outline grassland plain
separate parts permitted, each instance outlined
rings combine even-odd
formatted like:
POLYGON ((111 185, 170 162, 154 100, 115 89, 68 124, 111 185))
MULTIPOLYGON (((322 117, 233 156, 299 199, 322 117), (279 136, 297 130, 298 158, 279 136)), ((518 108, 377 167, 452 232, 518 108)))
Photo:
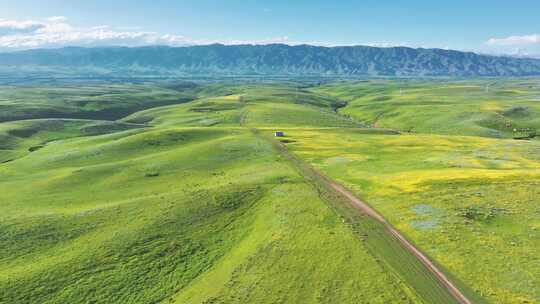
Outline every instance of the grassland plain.
MULTIPOLYGON (((161 107, 133 114, 120 122, 111 122, 52 118, 0 123, 5 151, 11 153, 9 161, 0 165, 0 303, 336 303, 430 303, 429 298, 441 299, 440 303, 453 303, 438 287, 419 289, 373 251, 378 241, 386 248, 393 245, 383 238, 373 237, 368 243, 360 242, 354 230, 319 196, 319 192, 283 160, 268 141, 253 134, 248 128, 260 125, 341 127, 357 125, 352 120, 336 115, 334 100, 287 87, 265 86, 257 87, 245 86, 241 94, 202 98, 190 103, 161 107), (297 109, 298 120, 285 119, 267 103, 273 103, 278 107, 297 109), (305 98, 305 103, 289 96, 305 98)), ((427 275, 418 281, 434 283, 427 275)))
POLYGON ((382 135, 370 130, 339 130, 297 129, 288 131, 290 142, 287 146, 298 155, 332 178, 353 190, 378 210, 395 226, 457 278, 494 303, 536 303, 540 301, 539 279, 540 215, 538 211, 540 176, 540 141, 521 141, 464 136, 448 136, 423 134, 409 135, 382 135))
POLYGON ((0 286, 2 303, 153 303, 162 301, 184 303, 220 302, 226 303, 265 302, 361 302, 369 298, 371 303, 416 302, 414 294, 381 266, 340 219, 294 171, 281 162, 268 143, 256 138, 247 130, 201 129, 173 129, 133 130, 114 134, 57 141, 31 154, 2 166, 0 185, 2 226, 0 260, 0 286), (360 271, 347 271, 352 267, 360 271))
MULTIPOLYGON (((201 86, 167 84, 114 85, 118 92, 106 86, 82 86, 80 95, 74 87, 13 87, 1 92, 6 117, 30 118, 0 124, 1 161, 0 168, 0 242, 4 245, 0 251, 0 303, 420 303, 453 303, 425 270, 380 230, 380 226, 340 204, 333 204, 312 181, 266 140, 249 129, 285 130, 291 149, 335 179, 363 195, 394 224, 439 262, 477 303, 483 303, 466 284, 491 299, 535 301, 534 277, 523 281, 523 273, 515 272, 515 281, 496 282, 493 278, 477 279, 499 265, 495 260, 480 266, 479 273, 473 274, 477 246, 519 257, 519 267, 538 265, 538 255, 534 251, 538 226, 533 193, 537 155, 534 148, 515 143, 511 160, 491 159, 497 148, 462 158, 451 145, 456 140, 474 148, 476 138, 420 135, 404 146, 411 150, 387 152, 385 141, 405 139, 392 130, 358 128, 371 124, 369 120, 358 121, 335 112, 348 112, 355 102, 332 91, 341 84, 310 88, 297 83, 259 84, 220 83, 201 86), (481 166, 483 189, 507 207, 465 205, 466 199, 455 204, 457 187, 466 188, 465 195, 478 192, 465 170, 445 171, 458 177, 445 180, 437 157, 481 166), (436 195, 445 199, 446 209, 456 212, 440 219, 454 221, 442 232, 435 228, 414 232, 425 225, 422 212, 436 195), (405 206, 413 195, 425 195, 427 203, 419 204, 419 224, 413 229, 392 206, 405 206), (473 239, 492 226, 496 242, 510 240, 512 248, 473 239), (494 182, 518 176, 511 193, 503 190, 494 182), (100 106, 96 108, 71 102, 88 98, 94 92, 100 106), (383 167, 396 173, 395 179, 405 185, 388 186, 383 167), (428 150, 429 140, 441 149, 425 163, 421 159, 428 150), (59 107, 63 109, 60 117, 33 109, 59 107), (529 203, 528 207, 510 208, 517 197, 529 203), (345 174, 358 165, 370 175, 345 174), (416 185, 414 173, 426 169, 420 183, 416 185), (470 239, 471 243, 451 253, 445 253, 470 239), (382 142, 368 149, 362 141, 382 142), (114 117, 101 114, 120 107, 114 117), (533 225, 530 232, 521 220, 525 218, 533 225), (40 100, 43 89, 54 95, 40 100), (497 231, 506 231, 502 240, 497 231), (439 171, 439 179, 429 179, 439 171)), ((498 268, 501 278, 509 278, 507 266, 498 268)), ((352 84, 351 91, 363 84, 352 84)))
POLYGON ((144 127, 140 125, 122 123, 111 121, 79 120, 74 119, 36 119, 32 120, 22 120, 13 122, 9 122, 0 124, 0 163, 9 162, 40 149, 50 142, 63 139, 75 137, 97 135, 144 127))
POLYGON ((161 126, 168 125, 175 125, 208 127, 212 126, 219 127, 271 127, 275 128, 286 127, 353 127, 362 125, 353 120, 336 114, 336 109, 345 105, 335 99, 315 94, 307 90, 301 90, 291 85, 246 85, 233 87, 235 92, 224 96, 206 96, 189 103, 151 109, 135 113, 121 120, 130 123, 148 123, 161 126))
POLYGON ((392 128, 404 131, 450 135, 466 135, 501 138, 511 138, 516 134, 513 129, 523 129, 540 130, 540 79, 510 79, 447 81, 422 81, 418 80, 402 81, 392 81, 382 80, 355 82, 338 82, 314 88, 313 91, 335 97, 349 104, 339 111, 371 126, 382 128, 392 128))
POLYGON ((56 85, 52 84, 38 86, 34 85, 22 86, 0 86, 0 122, 28 119, 51 118, 67 118, 113 120, 121 118, 136 111, 152 107, 186 102, 193 99, 201 93, 196 88, 183 86, 172 87, 153 85, 114 84, 108 85, 99 84, 91 85, 67 84, 56 85))

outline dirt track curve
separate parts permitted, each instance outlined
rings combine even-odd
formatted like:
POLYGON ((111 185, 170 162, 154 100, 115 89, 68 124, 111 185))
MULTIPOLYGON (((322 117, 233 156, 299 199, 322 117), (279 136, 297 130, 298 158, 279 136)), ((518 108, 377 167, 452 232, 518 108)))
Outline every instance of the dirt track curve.
POLYGON ((356 208, 384 225, 387 231, 392 235, 412 254, 427 268, 459 303, 464 304, 472 304, 473 302, 468 299, 446 276, 434 263, 430 261, 428 257, 406 239, 403 235, 389 224, 383 217, 367 204, 358 198, 353 194, 337 183, 325 179, 329 186, 347 198, 356 208))

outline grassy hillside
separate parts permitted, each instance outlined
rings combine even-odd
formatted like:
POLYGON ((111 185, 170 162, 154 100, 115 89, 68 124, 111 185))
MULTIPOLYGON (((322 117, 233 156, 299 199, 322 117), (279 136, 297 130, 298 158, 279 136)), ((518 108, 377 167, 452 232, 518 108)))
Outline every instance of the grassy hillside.
POLYGON ((370 303, 418 303, 417 296, 381 264, 318 196, 316 192, 277 156, 270 145, 245 130, 163 128, 149 131, 138 130, 85 138, 76 138, 54 142, 24 158, 0 166, 1 220, 0 287, 3 302, 10 303, 149 303, 161 301, 183 303, 220 302, 224 303, 329 302, 360 303, 368 298, 370 303))
MULTIPOLYGON (((20 157, 0 165, 0 243, 0 286, 2 303, 247 303, 333 302, 354 303, 423 303, 425 298, 378 258, 319 196, 316 190, 285 162, 269 143, 242 126, 244 114, 251 125, 271 123, 273 116, 279 123, 293 125, 294 121, 276 117, 267 107, 276 91, 262 89, 245 95, 205 98, 189 104, 157 108, 132 115, 124 120, 147 124, 145 128, 125 123, 109 123, 102 134, 88 131, 88 127, 105 123, 79 120, 33 120, 0 124, 4 135, 13 145, 4 147, 20 157), (30 153, 26 147, 42 143, 41 147, 30 153), (216 125, 202 121, 216 118, 216 125), (252 109, 258 113, 254 116, 250 115, 252 109)), ((284 99, 274 104, 299 108, 306 121, 325 125, 349 123, 332 112, 331 104, 317 104, 315 96, 312 105, 301 105, 284 99)), ((453 303, 435 290, 426 292, 446 302, 453 303)))
POLYGON ((516 135, 514 129, 528 128, 540 131, 540 83, 537 78, 528 80, 498 80, 430 81, 375 81, 334 83, 313 89, 315 92, 327 94, 347 102, 347 106, 339 111, 343 114, 348 115, 367 124, 381 128, 391 128, 418 133, 430 133, 450 135, 467 135, 502 138, 510 138, 516 135))
POLYGON ((290 130, 288 147, 332 178, 354 190, 438 262, 466 284, 494 303, 534 303, 540 300, 540 274, 536 266, 538 259, 537 249, 540 245, 538 202, 540 195, 540 141, 499 140, 475 137, 423 135, 382 135, 346 130, 313 130, 290 130))
POLYGON ((145 127, 140 125, 111 121, 79 120, 73 119, 37 119, 35 120, 24 120, 0 124, 0 163, 9 162, 45 147, 48 143, 59 140, 76 137, 97 135, 117 132, 125 130, 135 129, 145 127))
POLYGON ((473 81, 470 89, 460 82, 340 82, 311 87, 301 83, 217 83, 193 86, 180 83, 66 86, 3 87, 0 91, 3 120, 0 129, 0 303, 456 303, 425 267, 388 235, 384 227, 330 195, 303 169, 309 167, 268 139, 275 130, 285 131, 286 148, 364 198, 410 239, 427 253, 474 302, 534 303, 540 300, 536 268, 540 223, 537 210, 540 157, 540 142, 493 138, 513 136, 513 132, 496 124, 483 125, 478 122, 496 112, 511 118, 512 126, 536 126, 537 120, 536 88, 530 80, 498 82, 489 91, 501 96, 485 101, 478 92, 487 82, 473 81), (413 134, 398 135, 413 121, 419 125, 413 134), (453 115, 461 111, 476 119, 460 120, 453 115), (372 120, 373 114, 399 111, 372 120), (511 99, 502 95, 507 89, 516 92, 511 99), (435 121, 455 125, 451 129, 435 121), (50 107, 60 110, 61 119, 50 107))
POLYGON ((131 85, 127 84, 95 85, 50 85, 37 86, 0 86, 0 122, 28 119, 59 118, 68 118, 110 120, 118 119, 137 111, 148 108, 165 105, 183 103, 194 99, 194 88, 173 89, 155 85, 131 85))
POLYGON ((131 123, 145 123, 162 126, 172 125, 195 126, 224 126, 273 127, 277 128, 284 127, 303 127, 307 126, 326 127, 346 127, 361 126, 357 122, 337 114, 335 110, 344 105, 335 99, 285 85, 248 85, 235 87, 235 94, 217 97, 207 97, 185 104, 154 108, 144 111, 138 112, 123 119, 123 121, 131 123))

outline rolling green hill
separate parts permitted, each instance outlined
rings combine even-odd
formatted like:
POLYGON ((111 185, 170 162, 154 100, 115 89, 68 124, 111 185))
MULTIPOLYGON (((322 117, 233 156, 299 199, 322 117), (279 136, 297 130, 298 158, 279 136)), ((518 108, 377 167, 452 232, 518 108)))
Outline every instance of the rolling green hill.
POLYGON ((0 105, 5 105, 0 136, 0 303, 459 303, 422 263, 403 248, 380 223, 361 213, 325 187, 311 171, 311 166, 361 196, 441 268, 462 292, 475 303, 534 303, 540 300, 536 266, 540 219, 537 213, 539 139, 524 141, 512 140, 513 132, 495 123, 481 123, 493 115, 502 115, 515 126, 535 128, 538 118, 534 79, 500 81, 491 85, 488 97, 483 98, 488 80, 475 80, 469 84, 453 81, 395 81, 339 82, 311 86, 294 82, 272 83, 216 83, 192 85, 161 83, 68 86, 43 85, 0 87, 0 105), (61 119, 40 108, 62 110, 61 119), (279 142, 271 137, 278 129, 286 134, 279 142), (413 133, 405 134, 412 121, 416 126, 413 133), (460 120, 459 113, 473 118, 460 120))
MULTIPOLYGON (((87 127, 100 124, 87 121, 49 119, 2 123, 2 131, 16 139, 9 149, 19 157, 0 166, 1 219, 0 284, 3 303, 64 303, 69 302, 126 303, 174 302, 179 303, 238 302, 358 302, 382 303, 391 302, 418 303, 432 297, 453 303, 443 291, 420 289, 400 279, 400 272, 388 267, 373 250, 358 240, 356 235, 306 181, 275 152, 271 144, 241 125, 255 126, 273 124, 292 126, 295 122, 284 119, 268 108, 267 103, 296 108, 300 124, 340 126, 352 123, 332 112, 332 105, 311 93, 310 104, 287 102, 287 88, 247 87, 245 95, 209 98, 187 104, 161 107, 134 114, 124 120, 145 122, 147 127, 124 130, 120 127, 133 125, 117 122, 118 128, 107 128, 105 134, 83 132, 87 127), (42 142, 40 148, 30 153, 25 147, 42 142), (255 114, 244 121, 241 116, 253 109, 255 114), (273 94, 281 97, 281 101, 271 102, 273 94)), ((409 263, 415 264, 411 257, 403 256, 409 263)))
POLYGON ((340 109, 340 113, 350 116, 366 124, 380 128, 393 128, 404 132, 429 133, 452 135, 469 135, 500 138, 508 138, 516 135, 515 129, 540 130, 540 82, 536 79, 507 80, 431 81, 378 81, 334 83, 312 89, 317 93, 330 95, 348 103, 345 108, 340 109))
POLYGON ((323 172, 353 190, 383 214, 388 220, 452 273, 493 303, 537 303, 540 298, 540 277, 535 265, 539 257, 536 249, 540 244, 538 204, 540 179, 540 141, 517 141, 510 139, 496 139, 467 136, 447 136, 423 134, 407 135, 385 135, 354 132, 341 129, 335 130, 306 129, 289 131, 289 148, 323 172))
POLYGON ((104 134, 145 127, 140 125, 111 121, 79 120, 73 119, 36 119, 34 120, 23 120, 5 123, 0 124, 0 162, 7 162, 36 151, 44 147, 51 142, 69 138, 104 134))
POLYGON ((198 92, 193 88, 170 88, 152 85, 147 86, 141 85, 136 86, 122 85, 55 85, 48 84, 41 86, 0 86, 0 122, 29 119, 50 118, 65 118, 111 120, 119 119, 134 112, 153 107, 187 102, 194 99, 198 92))

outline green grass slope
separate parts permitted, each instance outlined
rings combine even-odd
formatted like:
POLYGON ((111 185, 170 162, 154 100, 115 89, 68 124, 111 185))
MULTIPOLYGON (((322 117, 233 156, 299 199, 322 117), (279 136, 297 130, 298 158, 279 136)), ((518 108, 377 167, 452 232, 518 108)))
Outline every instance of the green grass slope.
POLYGON ((246 303, 335 303, 418 303, 417 296, 379 263, 333 211, 318 197, 317 192, 286 164, 282 162, 269 143, 256 137, 247 130, 230 130, 210 128, 161 128, 148 130, 134 130, 105 135, 56 141, 25 157, 0 166, 0 242, 0 286, 2 303, 246 303))
POLYGON ((73 119, 37 119, 35 120, 25 120, 10 122, 0 123, 0 163, 9 162, 43 148, 49 143, 58 140, 75 137, 97 135, 111 133, 144 127, 139 125, 110 121, 79 120, 73 119))
MULTIPOLYGON (((1 124, 2 134, 13 143, 9 148, 21 156, 0 166, 0 232, 0 277, 1 303, 155 303, 159 302, 196 303, 218 302, 227 303, 277 303, 282 302, 331 303, 337 300, 344 303, 413 303, 422 302, 416 292, 382 264, 305 181, 277 154, 269 143, 243 128, 245 116, 262 108, 265 112, 278 90, 262 89, 258 92, 246 87, 240 95, 206 98, 188 104, 162 107, 140 112, 126 118, 124 123, 53 119, 19 121, 1 124), (37 144, 42 145, 30 153, 27 148, 37 144), (149 127, 141 128, 132 122, 144 123, 149 127), (213 118, 219 123, 206 123, 213 118)), ((331 125, 345 121, 333 112, 331 104, 309 99, 313 104, 299 105, 288 94, 275 104, 296 105, 312 124, 331 125)), ((258 114, 254 124, 270 123, 275 112, 258 114)), ((275 120, 286 125, 294 125, 294 116, 288 121, 276 116, 275 120)))
POLYGON ((337 114, 335 110, 344 105, 335 99, 287 85, 247 85, 235 87, 236 94, 223 96, 202 98, 190 103, 155 108, 135 113, 121 120, 130 123, 145 123, 150 125, 167 126, 177 125, 199 127, 208 127, 212 126, 227 127, 235 126, 285 128, 296 127, 357 127, 362 125, 350 119, 337 114))
POLYGON ((0 303, 454 303, 432 277, 374 222, 329 199, 284 153, 253 129, 270 136, 272 131, 285 130, 287 147, 308 162, 361 195, 446 270, 476 303, 491 302, 518 303, 538 301, 536 266, 539 222, 536 207, 539 164, 539 142, 485 138, 514 136, 509 128, 538 126, 537 90, 532 80, 515 80, 491 84, 489 98, 482 97, 486 80, 464 82, 341 82, 312 87, 296 83, 221 83, 196 86, 172 83, 80 86, 6 87, 0 90, 1 121, 0 132, 0 303), (413 122, 416 132, 445 134, 400 135, 393 129, 408 130, 413 122))
POLYGON ((527 128, 540 131, 540 82, 536 79, 528 80, 478 80, 450 81, 372 81, 333 83, 312 89, 317 93, 329 95, 347 102, 347 106, 339 111, 374 127, 393 128, 405 131, 451 135, 466 135, 501 138, 514 137, 514 129, 527 128))
POLYGON ((383 135, 337 130, 289 130, 290 149, 331 177, 355 191, 386 217, 395 226, 457 278, 493 303, 535 303, 540 301, 540 273, 537 266, 540 241, 540 217, 538 213, 538 203, 540 179, 540 142, 492 139, 477 137, 423 135, 383 135))
POLYGON ((193 99, 196 93, 191 87, 174 89, 156 85, 110 84, 112 85, 54 85, 32 86, 0 86, 0 122, 28 119, 59 118, 69 118, 107 120, 113 120, 121 118, 134 112, 153 107, 187 102, 193 99))

